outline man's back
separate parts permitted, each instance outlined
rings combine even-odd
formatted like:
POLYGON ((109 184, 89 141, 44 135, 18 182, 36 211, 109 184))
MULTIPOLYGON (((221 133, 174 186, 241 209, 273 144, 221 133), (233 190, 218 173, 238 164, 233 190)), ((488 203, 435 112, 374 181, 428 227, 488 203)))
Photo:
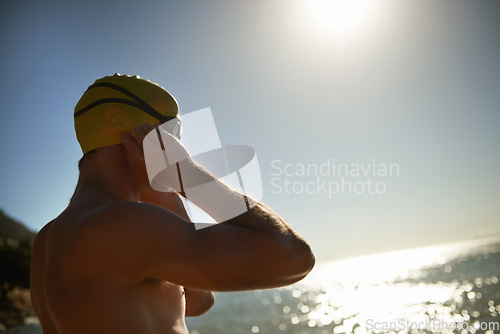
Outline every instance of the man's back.
MULTIPOLYGON (((105 256, 99 257, 88 238, 92 234, 97 241, 99 237, 99 223, 101 212, 106 208, 98 208, 91 211, 79 209, 68 209, 42 229, 35 240, 32 263, 33 272, 31 292, 35 309, 40 319, 45 334, 61 333, 188 333, 184 320, 185 300, 183 287, 166 281, 148 277, 122 275, 110 268, 109 258, 105 256)), ((116 230, 116 238, 129 239, 116 230)), ((105 228, 111 224, 101 224, 105 228)), ((135 202, 130 205, 141 205, 135 202)))

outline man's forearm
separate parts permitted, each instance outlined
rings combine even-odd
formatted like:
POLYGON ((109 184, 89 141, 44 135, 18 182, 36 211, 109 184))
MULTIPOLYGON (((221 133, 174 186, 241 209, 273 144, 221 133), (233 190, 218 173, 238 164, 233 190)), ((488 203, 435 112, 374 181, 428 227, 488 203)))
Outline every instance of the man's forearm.
POLYGON ((239 215, 249 210, 258 203, 258 202, 223 182, 202 167, 191 161, 186 161, 180 164, 180 173, 181 181, 185 194, 188 199, 206 212, 219 223, 226 221, 239 215))
POLYGON ((221 223, 243 226, 251 229, 269 232, 271 231, 279 233, 283 236, 293 237, 286 239, 304 242, 291 228, 285 221, 270 208, 222 182, 205 169, 192 162, 184 162, 182 170, 182 179, 185 186, 187 198, 206 212, 218 222, 221 223))

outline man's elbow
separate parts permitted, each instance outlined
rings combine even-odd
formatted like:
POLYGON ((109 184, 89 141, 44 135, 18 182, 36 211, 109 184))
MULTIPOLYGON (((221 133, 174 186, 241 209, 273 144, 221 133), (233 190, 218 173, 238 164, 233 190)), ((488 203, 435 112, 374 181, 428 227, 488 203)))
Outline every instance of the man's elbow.
POLYGON ((296 256, 297 269, 299 276, 299 280, 305 277, 313 268, 315 264, 315 257, 309 245, 304 242, 302 246, 296 252, 295 258, 296 256))
POLYGON ((287 272, 288 284, 292 284, 301 280, 306 277, 313 268, 315 264, 315 258, 313 253, 309 245, 305 241, 301 240, 292 246, 289 246, 285 256, 281 262, 283 269, 287 272))

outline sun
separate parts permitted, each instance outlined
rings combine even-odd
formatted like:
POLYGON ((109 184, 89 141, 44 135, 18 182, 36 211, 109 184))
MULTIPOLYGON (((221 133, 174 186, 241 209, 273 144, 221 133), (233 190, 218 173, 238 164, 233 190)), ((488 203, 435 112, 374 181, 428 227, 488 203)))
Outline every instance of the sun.
POLYGON ((326 33, 335 35, 338 37, 350 37, 367 29, 369 24, 374 16, 376 7, 377 0, 305 0, 306 10, 309 12, 310 18, 318 27, 326 33))

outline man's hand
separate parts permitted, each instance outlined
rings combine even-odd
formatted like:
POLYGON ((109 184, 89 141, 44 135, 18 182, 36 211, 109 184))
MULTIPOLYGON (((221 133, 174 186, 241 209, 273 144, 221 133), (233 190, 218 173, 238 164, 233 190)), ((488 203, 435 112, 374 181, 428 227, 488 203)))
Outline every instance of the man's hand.
MULTIPOLYGON (((185 166, 190 166, 193 162, 186 148, 182 145, 178 139, 162 128, 163 125, 153 127, 146 123, 140 127, 136 127, 129 132, 122 135, 122 141, 127 152, 129 163, 134 171, 138 170, 141 175, 148 176, 147 172, 145 156, 150 155, 148 159, 153 160, 147 162, 153 164, 155 170, 159 167, 154 164, 161 164, 162 168, 167 168, 161 171, 161 181, 155 181, 157 175, 149 176, 153 178, 149 184, 149 177, 146 192, 152 192, 154 191, 151 185, 158 184, 154 189, 162 191, 172 190, 183 194, 182 183, 180 176, 180 170, 185 168, 185 166)), ((141 181, 145 177, 140 177, 141 181)))

